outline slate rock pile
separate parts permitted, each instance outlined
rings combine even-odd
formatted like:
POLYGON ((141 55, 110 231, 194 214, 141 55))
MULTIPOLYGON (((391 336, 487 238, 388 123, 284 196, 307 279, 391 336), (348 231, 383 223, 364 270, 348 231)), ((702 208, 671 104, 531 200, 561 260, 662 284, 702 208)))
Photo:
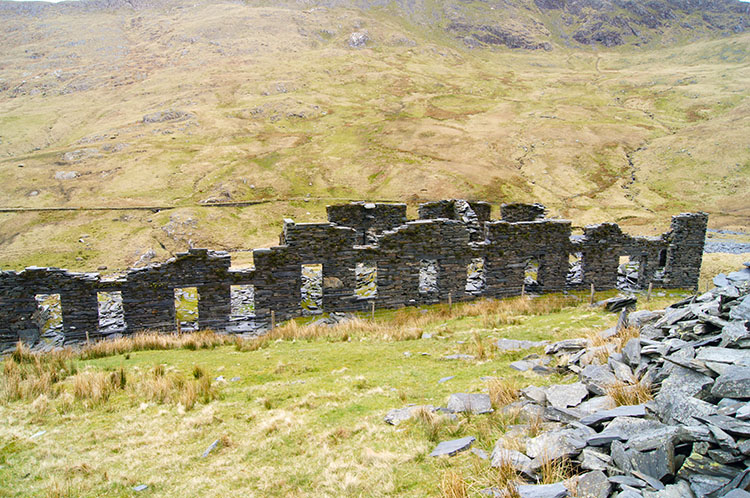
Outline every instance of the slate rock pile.
MULTIPOLYGON (((508 436, 498 441, 492 454, 492 466, 510 463, 528 479, 536 479, 544 460, 568 458, 584 473, 575 480, 578 496, 659 497, 697 497, 750 496, 742 493, 750 488, 750 283, 750 267, 727 276, 719 275, 714 281, 717 287, 702 295, 677 303, 662 311, 632 312, 620 326, 640 327, 640 336, 629 339, 620 352, 615 352, 616 341, 594 346, 584 340, 566 340, 547 346, 545 352, 567 362, 568 368, 579 375, 579 382, 542 388, 533 386, 521 390, 522 400, 504 409, 517 410, 528 420, 542 420, 543 432, 535 437, 525 437, 525 453, 504 446, 508 436), (654 398, 637 405, 614 406, 612 386, 635 387, 639 384, 652 387, 654 398)), ((618 330, 602 331, 603 338, 616 337, 618 330)), ((536 496, 556 496, 558 490, 536 496)))
MULTIPOLYGON (((631 303, 613 300, 611 308, 620 312, 619 326, 599 333, 602 340, 570 339, 546 345, 545 356, 556 358, 559 366, 578 376, 576 383, 544 387, 530 386, 520 391, 520 400, 502 408, 526 423, 511 427, 496 443, 489 460, 493 467, 512 466, 529 484, 515 486, 521 498, 542 497, 699 498, 750 497, 750 315, 750 263, 746 269, 714 278, 715 289, 672 305, 665 310, 629 312, 631 303), (579 475, 563 482, 545 485, 538 484, 545 462, 568 460, 579 475), (622 393, 630 393, 636 401, 628 404, 622 393)), ((418 410, 483 413, 491 410, 487 394, 453 394, 446 408, 412 407, 391 411, 385 420, 394 425, 418 414, 418 410)), ((455 454, 470 448, 473 438, 465 438, 437 447, 434 456, 455 454)), ((539 347, 540 343, 504 340, 498 345, 499 349, 521 349, 539 347)), ((489 487, 482 492, 489 496, 506 496, 506 491, 489 487)))

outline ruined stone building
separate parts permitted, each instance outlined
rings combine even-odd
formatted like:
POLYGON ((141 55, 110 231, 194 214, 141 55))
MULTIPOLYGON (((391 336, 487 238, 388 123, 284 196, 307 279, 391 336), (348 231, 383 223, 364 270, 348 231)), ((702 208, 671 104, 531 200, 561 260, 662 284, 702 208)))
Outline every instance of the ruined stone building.
POLYGON ((31 267, 19 272, 0 272, 0 351, 22 339, 31 342, 39 338, 39 324, 33 319, 39 295, 58 294, 62 317, 61 334, 65 343, 103 337, 113 333, 131 333, 144 329, 175 330, 175 290, 190 288, 197 289, 197 326, 221 331, 239 331, 242 323, 261 330, 269 326, 272 310, 278 322, 308 313, 366 311, 372 307, 389 308, 453 301, 519 295, 525 285, 527 290, 542 293, 588 288, 592 283, 598 291, 616 287, 620 257, 627 256, 637 267, 637 284, 669 288, 695 288, 698 281, 707 223, 706 213, 681 214, 673 217, 670 230, 658 237, 635 237, 624 234, 614 222, 584 227, 582 235, 572 235, 571 221, 545 218, 545 207, 539 204, 508 204, 501 206, 501 219, 492 221, 490 203, 450 200, 421 204, 418 220, 407 220, 406 204, 355 203, 327 207, 328 223, 303 223, 285 220, 279 246, 253 250, 254 269, 233 269, 228 253, 194 248, 163 263, 129 270, 122 278, 106 279, 95 273, 79 273, 53 268, 31 267), (117 327, 104 327, 101 302, 104 295, 116 296, 122 319, 117 327), (237 305, 236 295, 243 294, 253 302, 237 305))

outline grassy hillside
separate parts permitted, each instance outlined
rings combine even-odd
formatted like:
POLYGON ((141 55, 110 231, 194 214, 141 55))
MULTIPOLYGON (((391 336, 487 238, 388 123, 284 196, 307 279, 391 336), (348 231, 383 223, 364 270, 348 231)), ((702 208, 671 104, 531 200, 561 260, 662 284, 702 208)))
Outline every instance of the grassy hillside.
MULTIPOLYGON (((0 496, 141 496, 133 488, 145 484, 147 496, 449 496, 440 480, 454 472, 474 495, 487 486, 502 486, 508 478, 470 451, 448 459, 428 457, 439 441, 471 435, 477 438, 474 447, 490 453, 499 436, 519 437, 518 413, 503 410, 502 393, 531 384, 546 385, 574 380, 557 374, 546 376, 510 369, 509 363, 544 348, 524 351, 497 351, 492 345, 497 339, 552 340, 587 336, 615 323, 616 315, 576 303, 571 297, 550 296, 536 300, 517 299, 417 310, 381 313, 376 324, 364 320, 333 329, 302 329, 291 324, 279 330, 279 340, 201 348, 211 340, 185 338, 186 350, 114 350, 109 343, 63 359, 52 381, 43 374, 57 365, 54 358, 5 358, 0 383, 0 496), (388 410, 415 404, 443 406, 452 392, 492 392, 496 412, 487 415, 425 416, 392 427, 382 421, 388 410), (472 355, 474 359, 447 360, 451 354, 472 355), (211 452, 205 453, 214 441, 219 441, 211 452)), ((649 303, 654 309, 678 298, 671 292, 649 303)))
POLYGON ((417 202, 448 197, 482 198, 492 202, 539 201, 579 224, 615 219, 633 232, 654 234, 665 230, 672 213, 700 209, 711 213, 711 227, 740 228, 750 225, 750 148, 748 34, 663 49, 577 50, 558 45, 553 51, 471 50, 444 32, 412 24, 381 10, 314 9, 303 11, 229 3, 148 10, 72 11, 60 16, 7 16, 1 27, 0 138, 0 208, 148 207, 152 210, 22 212, 0 212, 0 263, 4 269, 34 264, 62 266, 75 269, 125 268, 152 248, 160 260, 190 244, 234 251, 275 243, 282 216, 301 221, 322 220, 325 205, 347 199, 376 199, 417 202), (349 36, 357 31, 370 37, 364 48, 350 48, 349 36), (217 202, 274 201, 247 207, 216 207, 217 202))

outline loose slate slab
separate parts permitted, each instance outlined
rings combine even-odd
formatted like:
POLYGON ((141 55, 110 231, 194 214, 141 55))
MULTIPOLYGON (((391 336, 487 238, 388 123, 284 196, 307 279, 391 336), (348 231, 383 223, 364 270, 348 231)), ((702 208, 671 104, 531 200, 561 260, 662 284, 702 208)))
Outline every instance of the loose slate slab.
POLYGON ((605 470, 610 463, 612 459, 607 453, 601 452, 593 448, 587 447, 582 450, 582 451, 579 457, 580 465, 583 470, 605 470))
POLYGON ((460 452, 468 450, 476 439, 472 436, 468 436, 463 438, 439 443, 437 447, 430 453, 430 457, 449 456, 453 456, 460 452))
POLYGON ((599 395, 604 395, 608 386, 616 382, 617 380, 613 373, 607 366, 599 365, 588 365, 580 372, 580 379, 587 387, 592 394, 599 395))
POLYGON ((695 498, 688 482, 683 480, 680 480, 674 484, 667 485, 664 490, 656 491, 643 491, 643 498, 695 498))
POLYGON ((611 485, 605 474, 600 470, 595 471, 589 472, 579 477, 577 481, 576 494, 577 498, 608 498, 611 485))
POLYGON ((632 367, 636 367, 640 364, 641 360, 641 349, 640 338, 635 337, 629 340, 623 348, 622 352, 625 362, 632 367))
POLYGON ((636 436, 645 432, 658 430, 666 427, 658 421, 629 417, 617 417, 611 421, 607 427, 601 432, 590 437, 586 440, 589 446, 600 446, 608 444, 614 441, 626 441, 632 437, 636 436))
POLYGON ((490 413, 493 411, 489 395, 485 394, 453 393, 450 397, 447 406, 447 410, 454 413, 466 412, 470 412, 473 414, 481 414, 490 413))
POLYGON ((548 388, 546 394, 547 400, 554 408, 563 409, 570 406, 575 407, 588 395, 588 389, 583 383, 579 382, 573 384, 563 385, 553 385, 548 388))
POLYGON ((577 410, 586 415, 588 415, 599 412, 616 408, 614 400, 608 396, 597 396, 583 402, 576 407, 577 410))
POLYGON ((578 338, 576 339, 568 339, 554 343, 550 345, 545 348, 545 353, 549 355, 550 354, 555 354, 559 352, 570 352, 577 351, 586 347, 588 341, 584 338, 578 338))
POLYGON ((569 496, 567 488, 561 483, 554 483, 556 484, 542 485, 520 485, 516 487, 516 489, 520 498, 564 498, 569 496))
MULTIPOLYGON (((732 366, 726 369, 715 381, 710 393, 717 397, 746 398, 750 398, 750 367, 732 366)), ((747 355, 750 356, 750 351, 744 350, 747 355)))
POLYGON ((526 454, 530 457, 535 459, 540 458, 548 460, 564 457, 571 457, 577 455, 586 445, 586 434, 582 431, 578 429, 564 429, 544 433, 527 441, 526 448, 526 454))
POLYGON ((543 406, 546 402, 546 389, 536 386, 531 385, 525 388, 520 391, 522 395, 534 402, 535 402, 543 406))
POLYGON ((750 366, 750 354, 747 350, 718 347, 704 347, 699 350, 696 359, 704 361, 708 361, 733 364, 733 365, 750 366))
POLYGON ((735 306, 730 312, 730 319, 740 321, 750 321, 750 294, 742 300, 740 304, 735 306))
POLYGON ((415 416, 419 409, 426 409, 430 411, 435 411, 435 407, 431 405, 419 405, 397 409, 393 409, 388 412, 384 418, 385 422, 390 425, 397 425, 404 421, 408 420, 415 416))
POLYGON ((620 406, 616 408, 608 410, 600 411, 582 418, 580 422, 586 425, 591 426, 611 420, 617 417, 644 417, 646 413, 645 403, 640 405, 620 406))
POLYGON ((531 462, 531 458, 520 452, 515 450, 504 448, 501 443, 501 441, 498 441, 493 450, 491 456, 491 467, 501 467, 509 464, 518 471, 524 471, 531 462))

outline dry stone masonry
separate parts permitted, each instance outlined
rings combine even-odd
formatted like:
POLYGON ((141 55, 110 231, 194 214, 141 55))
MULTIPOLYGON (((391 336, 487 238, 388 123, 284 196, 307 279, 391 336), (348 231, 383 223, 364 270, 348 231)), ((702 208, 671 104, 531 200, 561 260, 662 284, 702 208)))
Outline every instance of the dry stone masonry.
POLYGON ((38 295, 59 295, 63 323, 58 343, 67 343, 135 332, 142 329, 173 330, 176 324, 175 290, 194 288, 198 291, 197 315, 198 327, 230 332, 268 329, 273 312, 276 322, 303 315, 303 302, 314 292, 315 312, 350 312, 370 310, 371 306, 390 308, 489 297, 520 295, 525 281, 533 281, 535 292, 557 292, 594 285, 598 291, 616 287, 620 256, 625 256, 638 263, 637 283, 667 288, 693 288, 697 285, 707 223, 706 213, 681 214, 672 218, 671 230, 658 237, 631 237, 611 223, 585 227, 583 235, 571 236, 571 221, 545 218, 545 207, 539 204, 510 204, 501 206, 502 220, 492 220, 490 203, 448 200, 421 204, 418 220, 407 220, 406 204, 355 203, 327 207, 328 223, 300 223, 285 219, 279 247, 253 250, 254 269, 232 269, 229 253, 194 248, 165 262, 127 271, 121 278, 105 278, 96 273, 77 273, 55 268, 29 267, 22 271, 0 271, 0 351, 12 347, 19 339, 34 344, 42 335, 35 316, 38 295), (122 304, 120 327, 112 327, 113 320, 100 313, 102 297, 115 295, 122 304), (578 267, 571 270, 570 256, 579 255, 578 267), (253 316, 243 316, 242 310, 253 310, 253 316), (528 267, 534 266, 534 276, 529 278, 528 267), (307 271, 303 286, 303 266, 307 271))

